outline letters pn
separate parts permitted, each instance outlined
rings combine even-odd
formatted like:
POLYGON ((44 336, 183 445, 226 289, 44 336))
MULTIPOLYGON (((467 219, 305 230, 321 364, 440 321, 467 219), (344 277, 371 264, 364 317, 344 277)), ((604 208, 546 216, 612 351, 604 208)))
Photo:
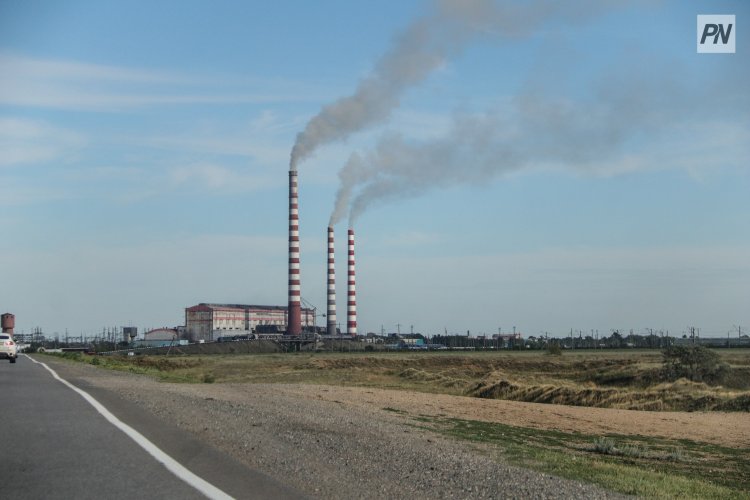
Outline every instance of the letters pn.
POLYGON ((718 24, 706 24, 704 28, 700 43, 702 45, 704 44, 707 37, 714 37, 713 45, 718 43, 718 38, 721 37, 723 44, 727 44, 729 40, 733 25, 729 24, 725 33, 724 25, 718 24))

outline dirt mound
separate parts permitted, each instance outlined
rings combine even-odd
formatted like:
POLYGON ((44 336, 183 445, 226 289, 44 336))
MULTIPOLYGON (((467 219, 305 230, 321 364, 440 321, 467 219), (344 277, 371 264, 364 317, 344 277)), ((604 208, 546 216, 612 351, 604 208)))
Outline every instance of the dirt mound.
POLYGON ((481 382, 467 392, 470 396, 487 399, 503 399, 515 401, 564 405, 635 410, 666 411, 750 411, 750 394, 735 394, 717 395, 707 385, 682 379, 672 383, 664 383, 646 390, 635 391, 616 388, 586 387, 585 388, 553 385, 526 385, 512 382, 506 378, 491 383, 481 382))

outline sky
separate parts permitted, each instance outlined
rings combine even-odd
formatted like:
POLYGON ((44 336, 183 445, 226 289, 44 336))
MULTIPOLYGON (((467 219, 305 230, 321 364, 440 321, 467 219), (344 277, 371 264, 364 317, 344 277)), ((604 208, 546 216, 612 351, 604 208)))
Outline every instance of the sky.
POLYGON ((750 325, 750 34, 744 29, 750 5, 740 1, 585 2, 399 1, 88 1, 0 0, 0 297, 0 310, 16 314, 16 331, 92 335, 115 326, 158 327, 184 325, 184 308, 202 302, 287 305, 288 174, 292 150, 298 151, 302 297, 322 315, 326 302, 326 227, 335 220, 339 323, 346 328, 346 230, 350 224, 356 232, 358 332, 489 333, 520 331, 524 336, 656 329, 679 335, 696 326, 703 336, 723 336, 750 325), (735 54, 697 54, 696 15, 735 14, 737 26, 735 54))

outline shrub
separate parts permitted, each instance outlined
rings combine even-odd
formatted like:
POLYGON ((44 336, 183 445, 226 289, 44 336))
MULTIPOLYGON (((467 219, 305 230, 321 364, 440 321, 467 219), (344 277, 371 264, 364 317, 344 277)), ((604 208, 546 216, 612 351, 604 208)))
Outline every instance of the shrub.
POLYGON ((608 438, 601 437, 596 439, 593 445, 589 449, 594 452, 606 455, 627 457, 634 458, 643 458, 648 455, 647 451, 636 446, 632 445, 628 445, 620 447, 616 446, 614 441, 608 438))
POLYGON ((614 442, 610 439, 603 437, 596 439, 591 449, 598 453, 610 455, 614 455, 616 452, 616 448, 614 442))
POLYGON ((559 343, 557 342, 553 342, 548 345, 547 352, 550 355, 555 355, 559 356, 562 355, 562 349, 559 343))
POLYGON ((687 456, 682 448, 675 448, 669 452, 665 455, 665 459, 671 461, 678 462, 687 461, 687 456))
POLYGON ((26 353, 44 353, 45 351, 44 347, 39 343, 32 343, 28 345, 24 351, 26 353))
POLYGON ((684 377, 695 382, 720 383, 729 372, 729 366, 721 360, 717 353, 703 346, 671 346, 662 351, 663 359, 663 365, 662 372, 665 379, 671 381, 684 377))

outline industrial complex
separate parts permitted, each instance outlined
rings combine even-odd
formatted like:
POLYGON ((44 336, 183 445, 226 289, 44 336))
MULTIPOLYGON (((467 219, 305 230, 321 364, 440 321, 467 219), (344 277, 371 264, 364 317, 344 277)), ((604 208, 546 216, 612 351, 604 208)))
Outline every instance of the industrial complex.
MULTIPOLYGON (((233 303, 217 303, 203 302, 185 308, 185 320, 182 326, 159 328, 144 332, 144 341, 157 343, 177 341, 208 342, 242 338, 250 339, 278 337, 301 340, 312 335, 353 339, 357 337, 357 313, 355 279, 354 231, 350 228, 348 232, 346 331, 342 331, 337 324, 334 250, 334 229, 332 225, 328 227, 328 256, 327 291, 326 327, 318 329, 316 307, 303 307, 301 291, 298 183, 298 171, 293 168, 289 171, 288 226, 288 305, 260 305, 233 303)), ((132 343, 138 335, 135 327, 126 327, 121 332, 105 331, 93 338, 111 343, 132 343)), ((2 315, 2 331, 13 334, 15 319, 13 314, 7 313, 2 315)), ((71 337, 84 344, 84 335, 71 337)), ((36 338, 32 334, 24 335, 25 340, 31 341, 36 338)), ((64 342, 68 343, 71 338, 66 331, 64 342)))
MULTIPOLYGON (((282 306, 201 303, 185 309, 185 336, 192 341, 209 341, 218 340, 225 336, 240 336, 261 333, 285 332, 289 323, 289 309, 282 306)), ((299 307, 301 329, 308 329, 315 326, 315 313, 313 309, 299 307)))
MULTIPOLYGON (((289 170, 288 255, 288 306, 211 303, 202 303, 185 308, 185 323, 183 328, 176 329, 180 337, 194 342, 219 340, 238 337, 257 338, 261 335, 280 335, 299 337, 305 332, 318 333, 316 323, 316 312, 314 308, 302 307, 300 272, 298 177, 296 170, 289 170)), ((340 334, 336 319, 335 267, 334 252, 334 227, 328 226, 328 257, 326 327, 325 333, 331 336, 340 334)), ((347 337, 357 337, 357 319, 355 277, 354 234, 353 229, 348 230, 347 303, 347 337)))

